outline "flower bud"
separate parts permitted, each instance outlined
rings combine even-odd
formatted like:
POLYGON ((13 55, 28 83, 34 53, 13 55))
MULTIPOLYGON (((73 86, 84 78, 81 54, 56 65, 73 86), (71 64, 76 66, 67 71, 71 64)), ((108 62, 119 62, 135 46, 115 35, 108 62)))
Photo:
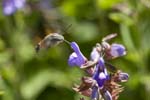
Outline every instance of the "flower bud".
POLYGON ((99 94, 98 87, 97 86, 93 86, 92 89, 91 100, 99 100, 99 94))
POLYGON ((125 47, 123 45, 119 44, 112 44, 111 47, 110 51, 110 55, 114 58, 118 57, 123 56, 126 54, 125 47))
POLYGON ((120 74, 119 72, 119 79, 121 82, 125 82, 128 81, 129 77, 130 76, 126 73, 121 72, 120 74))
POLYGON ((105 91, 103 95, 104 96, 104 100, 112 100, 112 97, 109 91, 105 91))
POLYGON ((96 48, 93 48, 93 49, 90 56, 92 61, 93 61, 97 62, 100 56, 100 55, 96 48))

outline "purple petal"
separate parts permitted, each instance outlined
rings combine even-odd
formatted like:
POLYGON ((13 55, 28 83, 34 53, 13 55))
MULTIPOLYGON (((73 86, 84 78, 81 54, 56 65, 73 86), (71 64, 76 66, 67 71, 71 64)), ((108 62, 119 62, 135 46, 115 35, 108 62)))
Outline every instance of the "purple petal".
POLYGON ((82 54, 79 47, 76 42, 71 42, 71 46, 74 51, 78 54, 80 54, 78 55, 82 54))
POLYGON ((97 82, 100 89, 102 89, 105 81, 106 79, 106 74, 105 76, 104 72, 100 72, 99 67, 97 67, 95 71, 96 71, 93 76, 93 80, 94 78, 97 82))
POLYGON ((104 84, 104 83, 107 79, 108 74, 104 64, 104 60, 101 56, 98 63, 96 66, 95 72, 93 76, 93 80, 94 78, 97 82, 100 89, 102 89, 104 84))
POLYGON ((77 62, 76 64, 77 60, 76 62, 77 56, 75 52, 73 52, 69 57, 68 62, 69 66, 77 66, 77 62))
POLYGON ((104 68, 104 73, 106 77, 107 80, 109 80, 109 78, 110 78, 106 68, 104 68))
POLYGON ((68 64, 71 66, 80 66, 85 63, 86 59, 82 53, 81 52, 78 46, 75 42, 72 42, 71 45, 72 49, 73 47, 74 53, 71 54, 68 60, 68 64))
POLYGON ((104 80, 102 79, 106 79, 106 75, 102 72, 100 72, 99 77, 99 79, 104 80))
POLYGON ((98 86, 97 88, 97 86, 93 86, 92 89, 91 100, 98 100, 99 96, 98 86))
POLYGON ((106 79, 106 75, 102 72, 100 72, 99 77, 97 80, 98 85, 100 88, 101 90, 103 87, 104 83, 106 79))
POLYGON ((25 4, 25 0, 3 0, 3 11, 5 15, 10 15, 14 13, 17 9, 23 8, 25 4))
POLYGON ((16 11, 16 10, 13 0, 3 0, 3 11, 5 15, 10 15, 16 11))
POLYGON ((119 73, 119 79, 121 82, 125 82, 129 79, 129 75, 126 73, 121 73, 123 72, 119 73))
POLYGON ((95 71, 93 76, 93 80, 94 78, 95 80, 98 79, 98 78, 100 71, 98 66, 96 64, 95 68, 96 66, 95 71))
POLYGON ((117 57, 122 56, 126 54, 125 47, 123 45, 119 44, 113 44, 111 45, 111 49, 110 53, 112 57, 117 57))
POLYGON ((104 96, 104 100, 112 100, 112 97, 109 91, 105 91, 103 95, 104 96))
POLYGON ((25 3, 25 0, 14 0, 14 3, 15 7, 19 9, 24 7, 25 3))
POLYGON ((100 56, 100 55, 96 48, 93 48, 92 52, 91 53, 91 60, 94 61, 98 61, 98 60, 100 56))
POLYGON ((105 63, 103 58, 101 56, 99 59, 98 66, 101 68, 99 69, 103 71, 105 67, 105 63))

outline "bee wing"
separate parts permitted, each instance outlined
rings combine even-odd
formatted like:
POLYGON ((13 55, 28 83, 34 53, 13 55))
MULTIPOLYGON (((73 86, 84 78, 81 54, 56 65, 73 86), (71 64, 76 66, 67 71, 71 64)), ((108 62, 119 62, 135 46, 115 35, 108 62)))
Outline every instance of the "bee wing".
POLYGON ((37 44, 36 48, 35 48, 37 52, 42 48, 49 48, 59 44, 60 43, 64 41, 64 37, 60 34, 56 33, 53 33, 46 36, 46 37, 37 44))

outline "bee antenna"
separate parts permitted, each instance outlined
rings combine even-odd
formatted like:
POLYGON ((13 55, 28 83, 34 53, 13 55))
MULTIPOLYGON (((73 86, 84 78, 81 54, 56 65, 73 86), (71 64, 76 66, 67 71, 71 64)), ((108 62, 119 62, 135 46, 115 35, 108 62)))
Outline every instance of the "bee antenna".
POLYGON ((70 42, 69 41, 64 39, 63 41, 70 45, 70 42))
POLYGON ((68 34, 67 30, 73 25, 71 24, 69 25, 63 30, 62 31, 67 34, 68 34))

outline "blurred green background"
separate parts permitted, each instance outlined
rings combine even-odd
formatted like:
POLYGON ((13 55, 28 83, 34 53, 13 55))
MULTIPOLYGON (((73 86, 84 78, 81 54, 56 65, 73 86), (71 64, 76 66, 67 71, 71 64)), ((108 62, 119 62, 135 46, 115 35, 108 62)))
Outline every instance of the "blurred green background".
MULTIPOLYGON (((85 73, 77 67, 71 68, 67 65, 67 60, 72 51, 68 44, 63 43, 57 46, 47 50, 44 50, 37 54, 34 49, 35 45, 45 36, 50 33, 54 32, 58 32, 63 35, 69 41, 76 41, 79 45, 81 50, 86 57, 89 58, 92 48, 97 42, 101 42, 102 37, 106 36, 107 34, 114 33, 118 33, 118 37, 110 41, 124 44, 127 49, 127 55, 118 59, 111 61, 111 63, 117 66, 117 67, 125 72, 129 73, 130 77, 129 82, 122 84, 125 86, 125 90, 121 94, 119 100, 150 100, 150 31, 150 0, 27 0, 24 8, 18 10, 11 15, 5 15, 3 12, 3 5, 0 9, 0 100, 79 100, 80 95, 74 92, 72 89, 73 84, 80 82, 80 77, 85 73), (63 31, 71 24, 73 25, 68 29, 65 35, 63 31)), ((2 5, 2 0, 0 3, 2 5)))

